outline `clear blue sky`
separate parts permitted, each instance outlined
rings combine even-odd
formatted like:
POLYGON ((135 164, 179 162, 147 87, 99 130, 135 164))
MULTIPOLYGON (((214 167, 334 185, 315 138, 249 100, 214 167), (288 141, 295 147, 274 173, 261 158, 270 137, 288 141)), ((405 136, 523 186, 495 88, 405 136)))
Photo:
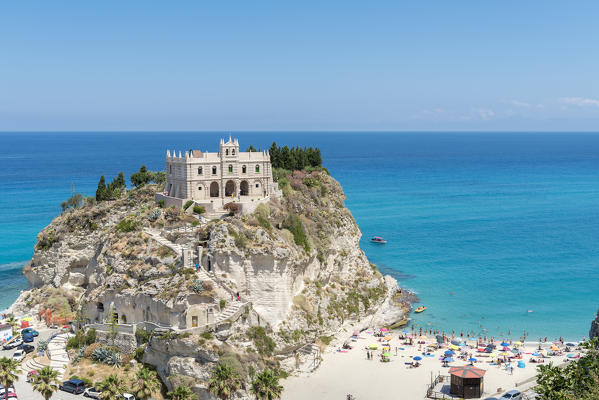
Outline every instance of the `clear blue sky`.
POLYGON ((599 130, 599 1, 348 1, 106 1, 40 1, 4 2, 0 7, 0 130, 434 130, 457 129, 482 130, 599 130))

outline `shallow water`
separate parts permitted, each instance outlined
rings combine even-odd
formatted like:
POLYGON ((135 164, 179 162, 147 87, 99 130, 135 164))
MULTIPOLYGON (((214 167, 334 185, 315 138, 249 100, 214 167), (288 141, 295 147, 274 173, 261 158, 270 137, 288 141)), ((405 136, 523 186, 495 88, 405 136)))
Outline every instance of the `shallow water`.
MULTIPOLYGON (((361 245, 371 261, 400 280, 402 285, 415 291, 428 310, 413 317, 416 326, 499 335, 509 333, 518 338, 526 329, 530 338, 564 336, 573 340, 586 335, 599 303, 597 284, 599 277, 599 135, 572 133, 238 133, 242 149, 251 144, 266 149, 275 138, 279 144, 319 146, 331 174, 342 183, 348 198, 346 202, 364 234, 361 245), (386 245, 371 244, 368 238, 377 234, 389 240, 386 245)), ((11 303, 27 282, 14 272, 31 257, 36 235, 60 210, 59 205, 74 190, 94 195, 99 175, 114 176, 122 169, 127 176, 144 163, 151 169, 163 169, 165 148, 217 150, 219 133, 0 133, 0 184, 3 192, 0 201, 0 266, 0 310, 11 303)))

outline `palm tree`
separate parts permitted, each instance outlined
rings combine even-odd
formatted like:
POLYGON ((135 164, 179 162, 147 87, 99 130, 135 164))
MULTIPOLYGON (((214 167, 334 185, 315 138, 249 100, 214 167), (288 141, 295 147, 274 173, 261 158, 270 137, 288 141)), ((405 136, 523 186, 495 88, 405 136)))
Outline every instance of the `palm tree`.
POLYGON ((105 400, 122 400, 123 396, 127 389, 126 389, 124 380, 120 378, 115 374, 110 374, 102 381, 96 386, 101 390, 100 399, 105 400))
POLYGON ((6 321, 6 323, 12 327, 12 335, 14 336, 16 334, 18 323, 17 319, 14 318, 14 316, 10 316, 6 321))
POLYGON ((33 390, 39 392, 43 396, 45 400, 49 400, 52 396, 54 392, 58 391, 58 372, 50 367, 46 366, 39 370, 33 381, 33 390))
POLYGON ((279 376, 269 369, 266 369, 260 373, 256 375, 255 379, 251 383, 250 392, 254 394, 259 399, 271 400, 280 398, 283 390, 283 387, 278 383, 279 379, 279 376))
POLYGON ((167 397, 171 400, 193 400, 197 399, 197 395, 194 393, 187 387, 179 385, 174 388, 174 390, 167 393, 167 397))
POLYGON ((8 396, 8 388, 12 387, 13 383, 19 379, 17 374, 20 373, 19 366, 18 362, 3 356, 0 360, 0 383, 6 388, 5 393, 5 400, 8 396))
POLYGON ((135 397, 141 400, 150 398, 152 394, 160 390, 160 383, 157 377, 156 372, 147 368, 142 368, 136 372, 136 380, 134 384, 135 397))
POLYGON ((227 399, 241 387, 241 376, 228 364, 219 362, 212 372, 208 387, 209 391, 220 399, 227 399))

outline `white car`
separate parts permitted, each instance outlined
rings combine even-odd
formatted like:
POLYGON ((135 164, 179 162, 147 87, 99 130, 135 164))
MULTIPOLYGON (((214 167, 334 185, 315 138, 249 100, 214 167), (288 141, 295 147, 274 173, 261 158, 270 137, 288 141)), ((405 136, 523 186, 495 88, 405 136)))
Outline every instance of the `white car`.
POLYGON ((135 396, 131 394, 127 393, 124 393, 123 396, 124 399, 127 400, 136 400, 135 396))
POLYGON ((13 360, 16 361, 21 362, 24 358, 26 354, 24 350, 17 350, 13 355, 13 360))

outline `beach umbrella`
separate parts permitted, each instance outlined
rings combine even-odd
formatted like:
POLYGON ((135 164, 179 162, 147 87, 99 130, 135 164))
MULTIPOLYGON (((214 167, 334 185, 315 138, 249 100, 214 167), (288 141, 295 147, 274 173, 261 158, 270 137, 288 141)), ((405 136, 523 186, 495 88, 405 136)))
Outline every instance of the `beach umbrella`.
POLYGON ((449 358, 445 358, 443 361, 450 363, 450 362, 454 362, 454 359, 451 357, 447 357, 449 358))
POLYGON ((371 344, 369 347, 370 349, 375 350, 379 347, 378 346, 377 344, 371 344))
POLYGON ((495 345, 491 343, 486 346, 488 348, 492 348, 492 349, 496 348, 496 345, 495 345))
POLYGON ((449 348, 453 350, 457 350, 459 349, 458 346, 452 344, 452 345, 449 346, 449 348))
POLYGON ((450 350, 447 350, 443 353, 446 355, 453 355, 454 353, 454 352, 450 350))
POLYGON ((533 354, 532 352, 532 356, 537 356, 537 357, 542 355, 538 352, 534 352, 533 354))
POLYGON ((577 346, 573 343, 569 342, 565 344, 568 346, 572 346, 570 347, 575 346, 577 346))
POLYGON ((459 345, 461 342, 459 340, 455 339, 453 340, 451 340, 451 344, 455 345, 459 345))
POLYGON ((571 353, 567 354, 567 357, 570 358, 574 358, 575 356, 575 354, 574 353, 571 353))
POLYGON ((436 338, 438 344, 442 344, 443 342, 443 336, 441 335, 437 335, 436 338))
POLYGON ((381 328, 380 331, 387 331, 387 328, 381 328))
POLYGON ((512 349, 511 351, 513 354, 517 354, 521 352, 520 351, 516 349, 512 349))
POLYGON ((388 341, 392 339, 392 337, 391 336, 387 336, 383 338, 388 341))
POLYGON ((483 350, 487 353, 492 353, 493 351, 493 349, 488 347, 483 350))
POLYGON ((509 347, 510 345, 510 344, 506 342, 502 342, 501 345, 501 346, 505 347, 509 347))
POLYGON ((472 358, 469 359, 470 362, 476 362, 477 360, 477 359, 472 357, 472 358))
POLYGON ((522 345, 523 343, 519 341, 516 341, 514 344, 518 346, 522 345))
POLYGON ((417 361, 422 360, 422 357, 418 356, 416 356, 412 358, 417 361))
POLYGON ((401 333, 402 333, 406 334, 410 332, 406 330, 402 330, 401 333))
POLYGON ((500 353, 499 354, 499 355, 504 356, 506 356, 510 354, 507 352, 502 352, 500 353))
POLYGON ((383 356, 386 357, 390 357, 391 355, 391 353, 387 352, 383 353, 383 356))

